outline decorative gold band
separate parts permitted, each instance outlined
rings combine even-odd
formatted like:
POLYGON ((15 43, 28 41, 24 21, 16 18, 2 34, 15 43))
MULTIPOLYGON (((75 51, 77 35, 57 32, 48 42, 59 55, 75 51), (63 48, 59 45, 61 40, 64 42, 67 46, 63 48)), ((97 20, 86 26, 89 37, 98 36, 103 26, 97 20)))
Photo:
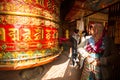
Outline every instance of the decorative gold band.
POLYGON ((19 16, 32 17, 38 18, 46 20, 51 21, 57 24, 59 24, 59 22, 57 22, 57 21, 46 18, 40 15, 33 14, 29 13, 17 12, 7 12, 9 11, 5 12, 7 11, 2 11, 1 13, 0 11, 0 15, 10 15, 19 16))

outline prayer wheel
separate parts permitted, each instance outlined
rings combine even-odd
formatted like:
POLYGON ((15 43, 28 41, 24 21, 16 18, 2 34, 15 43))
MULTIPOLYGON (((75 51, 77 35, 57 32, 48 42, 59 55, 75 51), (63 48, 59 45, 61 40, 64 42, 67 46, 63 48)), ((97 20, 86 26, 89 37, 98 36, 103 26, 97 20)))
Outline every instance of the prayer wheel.
POLYGON ((59 19, 59 13, 58 8, 54 0, 0 0, 0 70, 16 70, 34 67, 42 65, 50 62, 54 60, 59 55, 61 51, 58 46, 58 33, 59 23, 58 25, 59 19))

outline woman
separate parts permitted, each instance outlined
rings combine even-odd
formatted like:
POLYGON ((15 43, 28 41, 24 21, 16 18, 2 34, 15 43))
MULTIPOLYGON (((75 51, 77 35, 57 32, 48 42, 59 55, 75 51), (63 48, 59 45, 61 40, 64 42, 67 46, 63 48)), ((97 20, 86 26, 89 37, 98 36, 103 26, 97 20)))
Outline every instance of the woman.
POLYGON ((89 37, 87 45, 84 47, 85 51, 82 51, 84 52, 80 54, 84 57, 84 65, 81 67, 83 67, 82 70, 81 79, 79 80, 101 80, 101 72, 99 64, 98 66, 96 61, 99 60, 99 59, 102 54, 101 52, 103 51, 102 43, 103 35, 103 29, 104 27, 100 24, 93 24, 95 25, 91 25, 89 28, 89 37))

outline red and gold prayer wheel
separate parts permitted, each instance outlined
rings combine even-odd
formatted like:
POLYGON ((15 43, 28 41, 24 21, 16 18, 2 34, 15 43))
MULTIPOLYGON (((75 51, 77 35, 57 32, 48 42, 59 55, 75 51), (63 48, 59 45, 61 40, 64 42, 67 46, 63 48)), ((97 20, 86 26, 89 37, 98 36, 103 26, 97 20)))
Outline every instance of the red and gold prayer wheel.
POLYGON ((57 23, 59 20, 59 15, 58 8, 54 1, 55 0, 0 0, 0 70, 16 70, 20 69, 29 68, 42 65, 48 63, 52 61, 58 56, 59 56, 60 52, 58 45, 58 32, 59 24, 57 23))

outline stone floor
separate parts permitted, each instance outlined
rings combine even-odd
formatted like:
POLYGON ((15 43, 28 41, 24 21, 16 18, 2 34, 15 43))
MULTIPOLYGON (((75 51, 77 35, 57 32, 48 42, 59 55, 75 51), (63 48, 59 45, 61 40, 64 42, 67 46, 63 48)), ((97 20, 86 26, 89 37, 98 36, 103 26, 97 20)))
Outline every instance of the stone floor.
POLYGON ((56 60, 48 64, 41 66, 30 69, 21 70, 15 71, 0 71, 0 80, 80 80, 80 69, 77 67, 72 67, 71 64, 72 64, 71 61, 70 56, 71 58, 71 51, 67 50, 69 51, 64 51, 56 60))

